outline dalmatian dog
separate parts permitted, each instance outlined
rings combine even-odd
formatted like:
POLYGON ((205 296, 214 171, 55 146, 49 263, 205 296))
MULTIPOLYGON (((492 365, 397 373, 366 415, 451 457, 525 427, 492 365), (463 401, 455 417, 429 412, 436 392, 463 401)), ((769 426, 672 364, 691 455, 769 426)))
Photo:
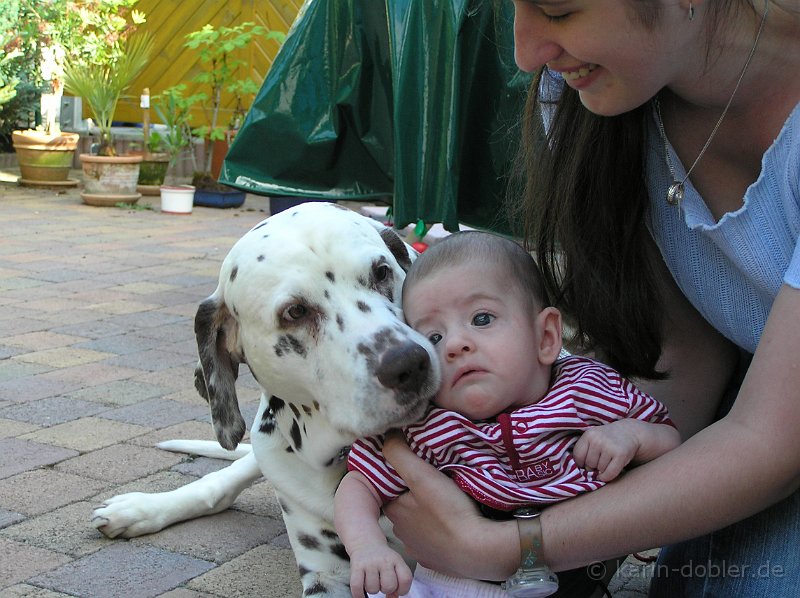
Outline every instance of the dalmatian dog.
MULTIPOLYGON (((349 597, 349 560, 333 526, 333 497, 338 484, 345 472, 348 448, 356 438, 410 423, 422 416, 439 383, 438 362, 430 342, 404 323, 400 305, 401 285, 416 253, 391 230, 368 218, 334 204, 308 203, 263 220, 236 243, 221 266, 218 288, 198 308, 195 321, 199 358, 194 384, 209 403, 218 444, 238 458, 229 466, 173 491, 156 494, 132 493, 111 498, 93 512, 93 524, 108 537, 130 537, 155 532, 173 523, 227 509, 241 491, 263 474, 274 485, 301 578, 304 596, 349 597), (238 404, 235 386, 239 365, 246 363, 262 390, 259 409, 251 428, 251 448, 240 444, 246 428, 238 404)), ((219 456, 197 444, 173 441, 159 445, 167 449, 202 447, 194 452, 219 456)))

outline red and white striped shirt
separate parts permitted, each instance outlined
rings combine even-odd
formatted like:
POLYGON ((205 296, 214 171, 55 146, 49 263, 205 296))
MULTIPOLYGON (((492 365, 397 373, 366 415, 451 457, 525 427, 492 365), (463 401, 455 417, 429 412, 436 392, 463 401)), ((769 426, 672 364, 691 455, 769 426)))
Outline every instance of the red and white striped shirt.
MULTIPOLYGON (((672 424, 664 406, 610 368, 586 358, 571 356, 558 360, 554 365, 554 381, 546 395, 538 403, 499 415, 494 421, 474 422, 457 413, 433 407, 422 420, 403 429, 408 444, 416 454, 452 477, 460 487, 477 501, 499 510, 512 510, 521 506, 556 502, 603 486, 594 472, 579 468, 573 458, 571 449, 583 431, 592 426, 601 425, 626 418, 633 418, 652 423, 672 424)), ((348 459, 348 469, 359 471, 367 477, 385 502, 394 499, 407 489, 399 475, 382 457, 383 436, 361 439, 352 446, 348 459)))

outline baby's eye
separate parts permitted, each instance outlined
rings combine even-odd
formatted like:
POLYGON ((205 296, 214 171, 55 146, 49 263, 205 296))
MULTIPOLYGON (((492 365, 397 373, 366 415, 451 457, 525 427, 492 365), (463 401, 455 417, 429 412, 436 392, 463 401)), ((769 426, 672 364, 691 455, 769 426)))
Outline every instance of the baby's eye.
POLYGON ((428 336, 428 340, 434 345, 438 344, 442 339, 442 335, 438 333, 433 333, 428 336))
POLYGON ((496 317, 488 313, 484 312, 477 314, 473 317, 472 324, 479 327, 488 326, 494 319, 496 317))

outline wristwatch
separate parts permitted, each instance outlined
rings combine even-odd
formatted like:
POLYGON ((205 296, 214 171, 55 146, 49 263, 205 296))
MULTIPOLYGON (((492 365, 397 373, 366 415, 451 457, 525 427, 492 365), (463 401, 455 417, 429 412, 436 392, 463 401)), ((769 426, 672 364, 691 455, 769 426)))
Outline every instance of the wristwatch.
POLYGON ((514 511, 513 515, 517 523, 520 541, 520 568, 504 582, 503 587, 508 594, 516 598, 532 598, 548 596, 558 591, 558 580, 556 575, 543 560, 541 523, 539 518, 541 513, 538 509, 531 507, 524 507, 514 511))

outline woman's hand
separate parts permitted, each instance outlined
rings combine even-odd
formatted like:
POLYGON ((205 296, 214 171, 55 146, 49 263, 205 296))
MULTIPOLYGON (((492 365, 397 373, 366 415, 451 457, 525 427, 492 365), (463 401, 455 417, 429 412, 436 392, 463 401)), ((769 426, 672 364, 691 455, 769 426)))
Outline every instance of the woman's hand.
POLYGON ((449 575, 490 580, 503 580, 517 568, 519 560, 519 538, 514 522, 495 522, 482 517, 475 503, 455 485, 452 480, 415 455, 398 433, 389 433, 384 444, 384 455, 408 486, 410 491, 384 507, 384 511, 393 523, 395 533, 405 546, 407 555, 424 566, 449 575), (486 554, 494 555, 488 560, 486 554))

